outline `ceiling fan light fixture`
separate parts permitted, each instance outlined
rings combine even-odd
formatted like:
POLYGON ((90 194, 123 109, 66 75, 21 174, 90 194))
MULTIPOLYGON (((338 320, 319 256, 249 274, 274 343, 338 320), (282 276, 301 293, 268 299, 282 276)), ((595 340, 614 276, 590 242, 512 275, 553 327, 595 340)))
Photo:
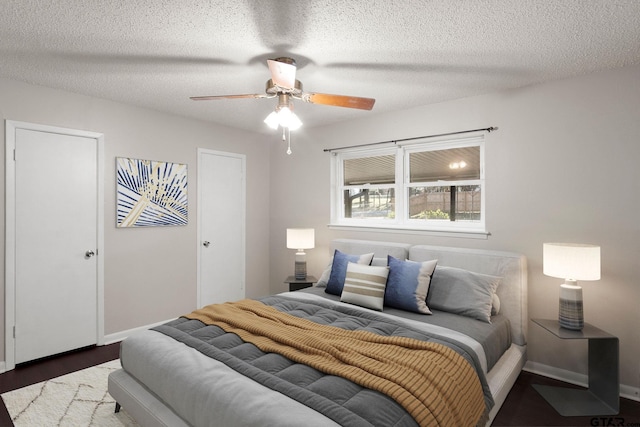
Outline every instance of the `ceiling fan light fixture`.
POLYGON ((295 130, 299 129, 302 125, 301 121, 295 113, 288 107, 282 107, 278 112, 278 118, 280 126, 288 128, 290 130, 295 130))
POLYGON ((291 117, 290 115, 288 127, 291 130, 295 130, 299 129, 302 125, 303 124, 302 122, 295 113, 291 112, 291 117))
POLYGON ((265 118, 264 123, 265 123, 272 129, 276 131, 279 125, 278 115, 276 111, 273 111, 265 118))
POLYGON ((264 121, 269 127, 275 130, 279 127, 290 129, 288 130, 295 130, 299 129, 302 125, 301 121, 298 117, 289 107, 285 106, 279 106, 276 110, 270 113, 264 121))

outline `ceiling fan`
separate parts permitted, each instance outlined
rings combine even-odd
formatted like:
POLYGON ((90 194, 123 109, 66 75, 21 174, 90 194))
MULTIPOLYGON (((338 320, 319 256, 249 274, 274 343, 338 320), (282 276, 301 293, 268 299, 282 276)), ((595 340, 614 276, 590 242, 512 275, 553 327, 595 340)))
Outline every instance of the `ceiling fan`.
POLYGON ((264 94, 221 95, 215 96, 196 96, 189 98, 196 101, 209 100, 254 98, 273 98, 278 97, 278 103, 274 111, 265 119, 265 123, 275 130, 280 125, 283 129, 283 140, 285 140, 285 130, 295 130, 303 124, 293 112, 292 99, 298 99, 308 103, 359 109, 366 110, 372 110, 376 99, 351 96, 304 92, 300 81, 296 79, 296 61, 289 57, 279 57, 267 60, 267 64, 272 77, 266 83, 266 89, 264 94))
POLYGON ((296 62, 293 58, 287 57, 278 57, 278 58, 266 60, 271 74, 271 79, 267 80, 265 94, 222 95, 218 96, 194 96, 189 99, 197 100, 237 99, 242 98, 268 98, 279 97, 279 103, 282 103, 282 98, 286 99, 290 97, 314 104, 319 104, 367 110, 371 110, 376 99, 348 96, 317 93, 309 93, 303 92, 302 83, 296 79, 296 62))

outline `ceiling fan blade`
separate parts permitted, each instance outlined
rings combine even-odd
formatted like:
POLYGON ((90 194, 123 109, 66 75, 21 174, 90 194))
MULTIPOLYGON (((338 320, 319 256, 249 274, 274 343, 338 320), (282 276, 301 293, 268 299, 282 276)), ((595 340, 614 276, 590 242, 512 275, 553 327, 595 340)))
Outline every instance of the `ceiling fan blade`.
POLYGON ((367 110, 372 110, 376 99, 348 96, 327 94, 315 93, 306 93, 301 96, 303 101, 315 104, 319 104, 367 110))
POLYGON ((264 94, 244 94, 240 95, 230 95, 208 96, 198 96, 190 97, 190 99, 198 101, 203 100, 208 100, 231 99, 260 98, 267 98, 274 97, 264 94))
MULTIPOLYGON (((282 88, 290 89, 295 87, 296 67, 295 61, 291 60, 293 63, 280 62, 278 59, 274 60, 267 60, 268 65, 274 84, 282 88)), ((286 60, 290 58, 282 58, 286 60)))

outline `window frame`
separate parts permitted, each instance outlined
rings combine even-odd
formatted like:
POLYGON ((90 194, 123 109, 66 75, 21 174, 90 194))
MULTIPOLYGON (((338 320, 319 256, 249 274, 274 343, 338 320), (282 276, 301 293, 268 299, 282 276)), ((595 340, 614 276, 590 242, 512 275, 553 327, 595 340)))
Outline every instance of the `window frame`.
POLYGON ((365 228, 383 231, 407 230, 419 232, 449 233, 487 236, 489 234, 486 229, 486 201, 487 195, 485 177, 485 141, 484 134, 463 137, 427 138, 413 141, 407 144, 378 147, 358 147, 354 149, 344 149, 333 153, 331 165, 331 215, 330 226, 336 228, 351 227, 360 229, 365 228), (382 185, 374 184, 356 186, 360 188, 394 188, 395 214, 394 219, 366 219, 345 217, 344 190, 353 186, 344 185, 344 160, 395 154, 395 183, 382 185), (412 219, 408 217, 409 207, 409 189, 414 187, 423 188, 462 185, 476 185, 480 187, 481 194, 480 207, 480 220, 471 222, 462 220, 452 221, 421 219, 412 219), (444 150, 465 147, 479 147, 479 179, 466 179, 446 181, 410 182, 410 154, 419 152, 444 150))

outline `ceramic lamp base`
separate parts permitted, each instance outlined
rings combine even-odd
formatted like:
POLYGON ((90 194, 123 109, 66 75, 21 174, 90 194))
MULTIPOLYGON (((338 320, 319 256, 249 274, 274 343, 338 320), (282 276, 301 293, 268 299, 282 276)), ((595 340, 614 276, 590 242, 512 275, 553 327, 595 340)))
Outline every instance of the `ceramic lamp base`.
POLYGON ((295 265, 294 276, 296 280, 305 280, 307 275, 306 262, 306 256, 305 252, 297 252, 295 258, 295 265))
POLYGON ((561 285, 560 289, 559 310, 559 323, 562 328, 573 330, 582 330, 584 325, 583 306, 582 287, 566 283, 561 285))

